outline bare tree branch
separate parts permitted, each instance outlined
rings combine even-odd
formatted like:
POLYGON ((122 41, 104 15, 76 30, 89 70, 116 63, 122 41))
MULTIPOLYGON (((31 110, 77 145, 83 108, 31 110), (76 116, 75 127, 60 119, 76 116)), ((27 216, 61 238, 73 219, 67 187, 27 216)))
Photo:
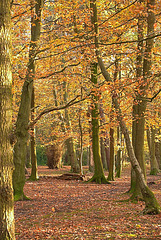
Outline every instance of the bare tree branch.
POLYGON ((155 94, 154 95, 152 98, 147 98, 141 97, 137 98, 137 100, 148 101, 146 102, 151 102, 158 96, 161 91, 161 89, 159 89, 159 91, 155 94))
POLYGON ((71 64, 66 66, 60 70, 58 71, 56 71, 45 76, 42 76, 38 79, 44 79, 52 76, 56 74, 63 73, 61 72, 65 71, 65 69, 69 68, 67 67, 72 67, 77 66, 81 63, 79 62, 75 64, 71 64))
POLYGON ((89 94, 83 98, 79 99, 81 100, 75 100, 77 99, 82 96, 80 95, 78 95, 73 99, 66 104, 62 106, 56 107, 55 106, 53 107, 47 108, 42 111, 31 123, 30 121, 28 128, 30 128, 35 125, 42 116, 51 112, 65 109, 71 106, 79 103, 87 99, 87 97, 91 94, 89 94))

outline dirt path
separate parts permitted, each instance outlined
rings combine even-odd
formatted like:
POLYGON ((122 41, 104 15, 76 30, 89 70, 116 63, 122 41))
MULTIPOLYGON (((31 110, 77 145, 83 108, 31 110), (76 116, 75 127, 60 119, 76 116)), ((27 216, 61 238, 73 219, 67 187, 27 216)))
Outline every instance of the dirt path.
MULTIPOLYGON (((129 196, 124 193, 128 190, 130 185, 129 168, 124 169, 122 177, 111 183, 106 185, 100 185, 85 183, 78 181, 73 181, 59 180, 52 177, 53 175, 63 173, 68 171, 68 168, 64 168, 60 171, 56 170, 49 170, 45 167, 39 167, 39 176, 45 175, 49 177, 40 177, 39 181, 35 182, 27 181, 25 187, 25 192, 27 196, 31 198, 31 201, 15 202, 15 209, 16 235, 16 240, 33 239, 39 239, 43 240, 48 239, 77 239, 81 240, 106 239, 161 239, 161 214, 153 216, 144 216, 141 212, 144 207, 144 203, 140 202, 137 204, 122 200, 127 200, 129 196)), ((161 173, 157 176, 148 176, 148 182, 154 182, 149 186, 154 192, 160 204, 161 204, 161 173)))

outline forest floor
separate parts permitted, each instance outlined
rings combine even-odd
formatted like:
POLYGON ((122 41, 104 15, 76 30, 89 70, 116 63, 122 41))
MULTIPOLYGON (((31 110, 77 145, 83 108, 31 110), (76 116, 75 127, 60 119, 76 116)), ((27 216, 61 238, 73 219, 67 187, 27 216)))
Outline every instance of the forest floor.
MULTIPOLYGON (((70 168, 66 166, 59 170, 50 170, 46 167, 38 167, 39 176, 40 176, 39 180, 35 182, 29 181, 26 182, 24 190, 25 194, 32 200, 28 201, 20 201, 15 203, 15 214, 16 236, 16 240, 33 239, 33 240, 58 239, 69 239, 71 240, 76 239, 80 240, 107 239, 141 239, 152 240, 161 239, 161 214, 155 215, 143 215, 142 211, 144 208, 144 202, 140 201, 136 203, 128 201, 129 195, 125 193, 129 190, 130 184, 130 167, 128 166, 124 167, 121 178, 117 178, 110 184, 103 184, 85 183, 79 180, 65 180, 57 179, 56 176, 65 173, 69 172, 70 168)), ((161 172, 157 176, 153 176, 147 175, 147 180, 161 206, 161 172)), ((86 173, 86 179, 93 175, 89 173, 86 173)))

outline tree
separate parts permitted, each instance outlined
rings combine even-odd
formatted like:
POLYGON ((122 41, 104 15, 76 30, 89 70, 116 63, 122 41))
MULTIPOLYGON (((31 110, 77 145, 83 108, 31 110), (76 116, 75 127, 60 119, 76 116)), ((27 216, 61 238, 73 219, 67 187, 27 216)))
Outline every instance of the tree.
MULTIPOLYGON (((143 75, 143 49, 144 45, 142 41, 140 41, 144 36, 144 32, 145 22, 142 10, 138 13, 137 32, 138 41, 137 46, 136 68, 136 81, 141 84, 139 84, 139 86, 136 90, 135 97, 133 105, 133 109, 132 136, 132 142, 135 154, 137 159, 144 174, 145 177, 146 175, 146 171, 144 157, 144 131, 145 119, 144 114, 146 107, 146 101, 139 101, 140 97, 144 94, 143 92, 146 80, 144 78, 144 83, 140 83, 143 75)), ((132 167, 131 172, 131 188, 129 192, 133 192, 132 198, 136 199, 141 196, 141 192, 139 186, 138 181, 136 177, 134 169, 132 167)), ((144 5, 143 1, 139 1, 140 7, 143 7, 144 5)))
MULTIPOLYGON (((99 134, 99 119, 98 114, 99 116, 98 97, 98 93, 95 87, 92 94, 92 107, 91 112, 92 122, 91 120, 92 128, 92 146, 94 165, 94 173, 93 177, 88 181, 92 182, 93 181, 100 184, 101 183, 108 183, 108 182, 105 177, 100 153, 99 134)), ((91 66, 91 80, 94 86, 97 84, 97 72, 98 64, 96 63, 92 63, 91 66)))
MULTIPOLYGON (((31 174, 30 179, 33 180, 33 181, 38 179, 39 178, 38 175, 37 165, 36 148, 35 131, 35 127, 33 126, 32 125, 31 130, 30 142, 31 152, 31 174)), ((35 94, 34 85, 32 90, 31 105, 31 120, 33 120, 35 115, 34 112, 35 114, 35 94)))
POLYGON ((150 175, 157 175, 158 171, 159 173, 159 168, 157 160, 155 154, 155 148, 156 146, 155 141, 156 129, 152 126, 150 127, 148 127, 147 130, 147 140, 149 149, 150 157, 150 175))
MULTIPOLYGON (((75 173, 79 173, 80 172, 79 165, 77 160, 75 148, 74 144, 74 140, 72 136, 70 136, 66 141, 67 151, 67 155, 71 165, 71 171, 75 173)), ((68 109, 65 109, 65 121, 67 125, 67 126, 69 129, 71 133, 72 131, 71 123, 68 111, 68 109)), ((67 87, 66 82, 63 83, 64 97, 64 102, 67 103, 67 87)))
POLYGON ((114 148, 114 129, 112 126, 110 129, 110 156, 109 167, 109 171, 108 180, 114 181, 115 164, 114 148))
MULTIPOLYGON (((147 106, 147 101, 144 100, 145 97, 147 97, 147 90, 149 85, 148 80, 151 74, 151 69, 152 61, 151 59, 152 55, 152 51, 154 43, 154 39, 150 38, 146 40, 145 50, 143 53, 143 48, 144 46, 142 41, 139 41, 144 37, 143 33, 144 29, 144 20, 143 13, 140 13, 138 19, 138 53, 137 57, 136 76, 138 82, 140 82, 139 86, 136 91, 136 99, 134 100, 133 113, 134 120, 133 121, 133 145, 136 157, 138 160, 142 170, 146 178, 146 173, 144 157, 144 142, 145 120, 145 113, 147 106)), ((154 34, 155 14, 154 12, 155 2, 156 1, 152 0, 147 2, 147 36, 151 38, 154 34)), ((132 198, 136 198, 141 195, 138 180, 135 176, 132 180, 131 190, 133 193, 132 198)), ((139 4, 143 4, 141 0, 139 4)))
POLYGON ((13 161, 13 152, 11 143, 13 144, 12 140, 14 140, 12 129, 12 86, 11 57, 11 27, 10 4, 10 0, 2 0, 0 3, 0 239, 7 240, 11 239, 13 240, 15 239, 14 228, 14 221, 13 190, 12 183, 13 161))
POLYGON ((155 144, 155 154, 158 164, 160 171, 161 169, 161 141, 159 133, 160 135, 160 128, 158 131, 157 138, 155 144))
POLYGON ((118 125, 117 130, 117 146, 118 150, 117 151, 116 162, 115 166, 116 164, 116 177, 120 178, 121 177, 122 163, 122 133, 120 132, 120 128, 118 125))
POLYGON ((32 17, 31 23, 31 40, 29 54, 29 60, 26 77, 25 80, 22 91, 21 100, 21 101, 17 118, 16 127, 15 133, 17 138, 17 141, 14 147, 14 159, 15 169, 13 173, 13 178, 14 196, 15 200, 22 200, 28 198, 24 195, 23 190, 25 182, 25 167, 26 151, 28 136, 30 109, 31 105, 31 100, 33 88, 33 83, 35 75, 35 59, 37 51, 37 45, 40 35, 40 29, 41 23, 40 25, 41 17, 41 12, 43 1, 44 0, 38 0, 35 2, 31 1, 32 6, 34 10, 32 17))
MULTIPOLYGON (((118 99, 118 95, 116 91, 113 91, 112 95, 113 97, 113 103, 117 114, 117 118, 122 132, 124 135, 125 140, 128 153, 130 161, 138 179, 139 186, 141 190, 142 196, 143 194, 143 199, 145 202, 145 206, 144 213, 151 214, 157 214, 159 213, 161 208, 160 207, 154 195, 147 185, 145 179, 144 175, 139 164, 134 152, 134 150, 130 139, 129 132, 124 120, 119 103, 118 99)), ((112 80, 108 72, 105 67, 104 63, 102 59, 101 54, 99 47, 98 23, 97 9, 96 0, 91 0, 91 6, 93 13, 93 17, 94 21, 93 22, 95 33, 95 42, 96 54, 99 66, 104 77, 107 82, 111 82, 112 80)), ((146 69, 146 74, 148 70, 150 69, 146 69)))

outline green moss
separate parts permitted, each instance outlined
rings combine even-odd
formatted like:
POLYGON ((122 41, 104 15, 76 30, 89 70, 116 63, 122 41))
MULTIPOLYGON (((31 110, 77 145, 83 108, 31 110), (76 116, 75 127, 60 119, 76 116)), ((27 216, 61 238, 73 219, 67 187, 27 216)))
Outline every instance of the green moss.
POLYGON ((33 176, 31 175, 28 180, 29 181, 38 181, 39 179, 39 177, 37 176, 33 176))
POLYGON ((140 192, 135 191, 135 193, 134 191, 130 198, 131 202, 136 203, 139 201, 143 201, 143 198, 140 192))
POLYGON ((109 181, 114 181, 114 177, 112 173, 111 175, 110 172, 107 179, 109 181))
POLYGON ((119 178, 121 177, 121 169, 119 169, 116 173, 116 177, 119 178))
POLYGON ((14 196, 14 201, 19 201, 30 200, 30 198, 29 198, 23 193, 16 193, 14 196))
POLYGON ((148 187, 147 185, 144 192, 143 192, 145 204, 146 205, 144 211, 143 209, 143 214, 147 214, 154 215, 159 214, 161 210, 161 208, 155 197, 153 193, 148 187))
POLYGON ((92 178, 87 181, 90 182, 94 182, 98 184, 110 184, 108 180, 106 179, 104 175, 98 175, 94 174, 92 178))

